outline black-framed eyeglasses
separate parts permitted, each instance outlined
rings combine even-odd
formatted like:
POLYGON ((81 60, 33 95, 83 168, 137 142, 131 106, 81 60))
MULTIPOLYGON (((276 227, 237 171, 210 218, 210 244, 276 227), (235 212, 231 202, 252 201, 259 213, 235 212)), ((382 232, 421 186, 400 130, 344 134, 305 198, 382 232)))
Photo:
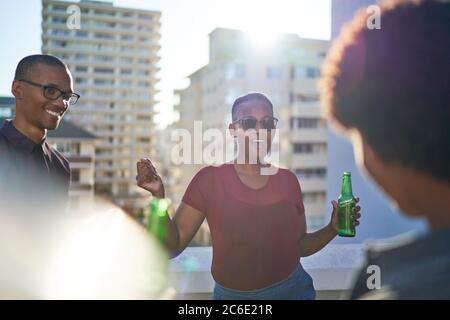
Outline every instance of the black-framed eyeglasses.
POLYGON ((43 96, 48 99, 52 100, 56 100, 60 98, 61 96, 66 101, 68 101, 69 105, 73 105, 77 102, 80 97, 80 95, 76 93, 70 92, 65 92, 54 86, 45 84, 39 84, 29 80, 25 79, 19 79, 18 81, 24 82, 34 86, 41 87, 43 90, 43 96))
POLYGON ((271 116, 267 116, 259 120, 254 117, 250 116, 249 117, 245 117, 237 120, 232 123, 235 124, 239 124, 245 131, 251 129, 256 129, 257 122, 258 123, 260 123, 260 128, 264 129, 265 130, 271 130, 275 129, 277 124, 278 120, 277 118, 271 116))

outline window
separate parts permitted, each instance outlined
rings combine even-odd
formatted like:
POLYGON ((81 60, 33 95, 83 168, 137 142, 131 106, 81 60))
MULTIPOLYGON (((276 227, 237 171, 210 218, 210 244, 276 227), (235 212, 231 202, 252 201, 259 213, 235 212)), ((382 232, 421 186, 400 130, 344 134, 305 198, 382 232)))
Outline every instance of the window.
POLYGON ((52 18, 51 22, 56 23, 61 23, 66 24, 66 19, 61 17, 52 17, 52 18))
POLYGON ((58 151, 66 155, 79 155, 81 151, 81 147, 79 143, 59 143, 57 146, 58 151))
POLYGON ((114 61, 114 57, 110 56, 95 56, 94 59, 94 61, 111 62, 114 61))
POLYGON ((290 73, 291 79, 296 79, 315 78, 320 77, 320 69, 316 67, 297 66, 295 67, 291 67, 291 71, 290 73))
POLYGON ((125 63, 132 63, 133 61, 133 59, 128 57, 121 57, 120 60, 120 62, 125 63))
POLYGON ((76 77, 75 80, 76 84, 86 84, 88 83, 88 79, 84 78, 76 77))
POLYGON ((88 60, 88 56, 85 54, 76 54, 75 57, 75 59, 80 61, 84 61, 88 60))
POLYGON ((302 94, 298 94, 297 97, 297 101, 304 102, 315 102, 319 101, 319 96, 317 94, 311 95, 302 94))
POLYGON ((94 68, 94 72, 97 73, 103 73, 112 74, 114 73, 114 69, 112 68, 94 68))
POLYGON ((152 20, 153 18, 152 16, 141 14, 139 14, 138 17, 139 19, 148 20, 152 20))
POLYGON ((96 10, 93 12, 97 15, 112 16, 116 15, 115 14, 115 12, 113 11, 106 11, 100 10, 96 10))
POLYGON ((321 191, 316 191, 318 192, 303 192, 302 195, 303 200, 305 203, 308 202, 325 202, 326 200, 326 193, 321 191))
POLYGON ((132 85, 132 81, 130 80, 120 80, 120 85, 122 86, 131 87, 132 85))
POLYGON ((77 30, 76 32, 76 36, 78 37, 87 38, 88 36, 88 32, 77 30))
POLYGON ((317 178, 325 178, 326 176, 327 171, 326 168, 299 168, 295 170, 296 175, 300 178, 306 179, 317 178))
POLYGON ((121 24, 121 26, 123 29, 127 29, 128 30, 133 28, 133 25, 131 24, 123 23, 125 24, 121 24))
POLYGON ((9 108, 1 108, 0 106, 0 117, 11 117, 12 115, 11 109, 9 108))
POLYGON ((121 72, 122 75, 128 75, 132 74, 132 70, 130 69, 122 69, 121 72))
POLYGON ((134 40, 133 39, 133 35, 122 35, 121 38, 121 40, 130 41, 134 40))
POLYGON ((150 82, 144 81, 138 81, 138 87, 147 87, 151 86, 150 82))
POLYGON ((67 46, 67 42, 65 41, 53 41, 54 46, 59 47, 63 47, 63 48, 67 46))
POLYGON ((295 94, 292 92, 290 92, 289 97, 289 103, 292 104, 296 102, 315 102, 319 101, 319 95, 317 94, 295 94))
POLYGON ((272 67, 268 67, 266 73, 267 78, 270 79, 281 79, 281 70, 280 68, 272 67))
POLYGON ((140 70, 136 73, 139 75, 149 76, 147 75, 149 75, 149 71, 147 70, 140 70))
POLYGON ((114 35, 113 34, 99 33, 95 33, 94 36, 95 38, 100 39, 112 40, 114 39, 114 35))
POLYGON ((52 9, 55 11, 66 12, 66 7, 62 6, 60 6, 54 5, 52 9))
POLYGON ((319 68, 309 67, 308 67, 306 72, 307 78, 316 78, 320 77, 320 70, 319 68))
POLYGON ((294 143, 293 145, 294 153, 312 153, 313 148, 311 143, 294 143))
POLYGON ((311 129, 318 128, 320 123, 320 119, 318 118, 308 118, 298 117, 296 118, 291 118, 291 129, 311 129))
POLYGON ((75 71, 78 72, 86 72, 88 71, 88 67, 86 66, 76 66, 75 71))
POLYGON ((68 30, 64 30, 56 29, 52 31, 52 35, 62 36, 66 36, 70 35, 70 31, 68 30))
MULTIPOLYGON (((122 184, 124 183, 120 184, 119 183, 118 193, 121 194, 127 194, 128 192, 128 184, 122 184)), ((123 175, 122 176, 123 178, 123 175)))
MULTIPOLYGON (((114 80, 108 79, 94 79, 94 84, 97 85, 112 85, 114 84, 114 80)), ((105 95, 110 95, 110 93, 105 93, 105 95)), ((96 93, 99 94, 100 94, 100 92, 96 93)))
POLYGON ((322 154, 326 152, 327 148, 326 143, 293 143, 293 152, 297 154, 322 154))
POLYGON ((151 116, 143 115, 138 115, 137 118, 138 121, 151 121, 152 117, 151 116))
POLYGON ((78 169, 72 169, 71 172, 71 182, 74 182, 79 183, 80 181, 80 170, 78 169))

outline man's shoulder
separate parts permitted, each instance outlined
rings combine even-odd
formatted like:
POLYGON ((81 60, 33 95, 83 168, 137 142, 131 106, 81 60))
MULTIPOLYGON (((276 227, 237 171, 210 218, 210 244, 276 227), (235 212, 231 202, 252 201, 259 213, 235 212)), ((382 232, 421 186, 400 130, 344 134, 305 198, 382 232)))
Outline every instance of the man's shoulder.
POLYGON ((377 241, 367 246, 366 255, 366 263, 361 269, 352 294, 352 298, 389 299, 418 299, 445 298, 450 299, 450 246, 450 230, 444 230, 439 232, 434 232, 424 236, 411 234, 405 235, 389 241, 377 241), (377 290, 370 290, 368 283, 375 280, 375 273, 379 273, 381 288, 377 290))

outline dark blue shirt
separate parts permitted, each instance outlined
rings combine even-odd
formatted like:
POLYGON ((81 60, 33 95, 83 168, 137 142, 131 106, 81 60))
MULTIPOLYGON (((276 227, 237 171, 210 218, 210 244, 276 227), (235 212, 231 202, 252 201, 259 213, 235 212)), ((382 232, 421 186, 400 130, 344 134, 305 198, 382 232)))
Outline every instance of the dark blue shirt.
POLYGON ((70 171, 69 164, 62 154, 55 150, 44 140, 37 144, 32 141, 16 129, 10 120, 6 120, 0 130, 0 196, 2 209, 7 203, 13 206, 20 205, 25 205, 34 210, 45 209, 43 210, 61 209, 61 205, 65 205, 68 199, 68 193, 70 182, 70 171))

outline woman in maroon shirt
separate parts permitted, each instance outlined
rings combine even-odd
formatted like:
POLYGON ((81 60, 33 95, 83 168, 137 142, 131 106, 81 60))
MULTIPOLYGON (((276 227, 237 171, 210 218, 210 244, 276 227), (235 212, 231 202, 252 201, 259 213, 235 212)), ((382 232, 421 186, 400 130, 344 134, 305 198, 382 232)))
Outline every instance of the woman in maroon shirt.
MULTIPOLYGON (((272 141, 271 130, 275 129, 277 120, 273 116, 273 105, 265 95, 258 93, 251 93, 237 99, 233 105, 232 112, 233 123, 229 125, 230 131, 236 134, 249 132, 251 128, 256 130, 256 139, 247 134, 238 147, 241 155, 245 153, 245 161, 236 161, 218 166, 207 166, 200 170, 191 181, 173 219, 167 218, 168 235, 165 242, 166 247, 176 255, 184 251, 206 217, 210 228, 213 248, 212 275, 216 282, 214 293, 214 299, 314 299, 315 294, 311 278, 300 265, 300 258, 314 254, 331 241, 337 234, 337 201, 332 201, 333 211, 330 223, 322 229, 313 233, 307 233, 305 215, 300 185, 296 176, 289 170, 276 168, 276 173, 272 175, 261 174, 263 153, 259 155, 255 164, 249 160, 261 142, 259 138, 258 130, 266 130, 268 151, 272 141)), ((165 194, 163 183, 149 159, 142 159, 138 164, 138 185, 152 193, 154 197, 163 198, 165 194)), ((354 212, 354 224, 359 225, 360 207, 356 206, 354 212)))

